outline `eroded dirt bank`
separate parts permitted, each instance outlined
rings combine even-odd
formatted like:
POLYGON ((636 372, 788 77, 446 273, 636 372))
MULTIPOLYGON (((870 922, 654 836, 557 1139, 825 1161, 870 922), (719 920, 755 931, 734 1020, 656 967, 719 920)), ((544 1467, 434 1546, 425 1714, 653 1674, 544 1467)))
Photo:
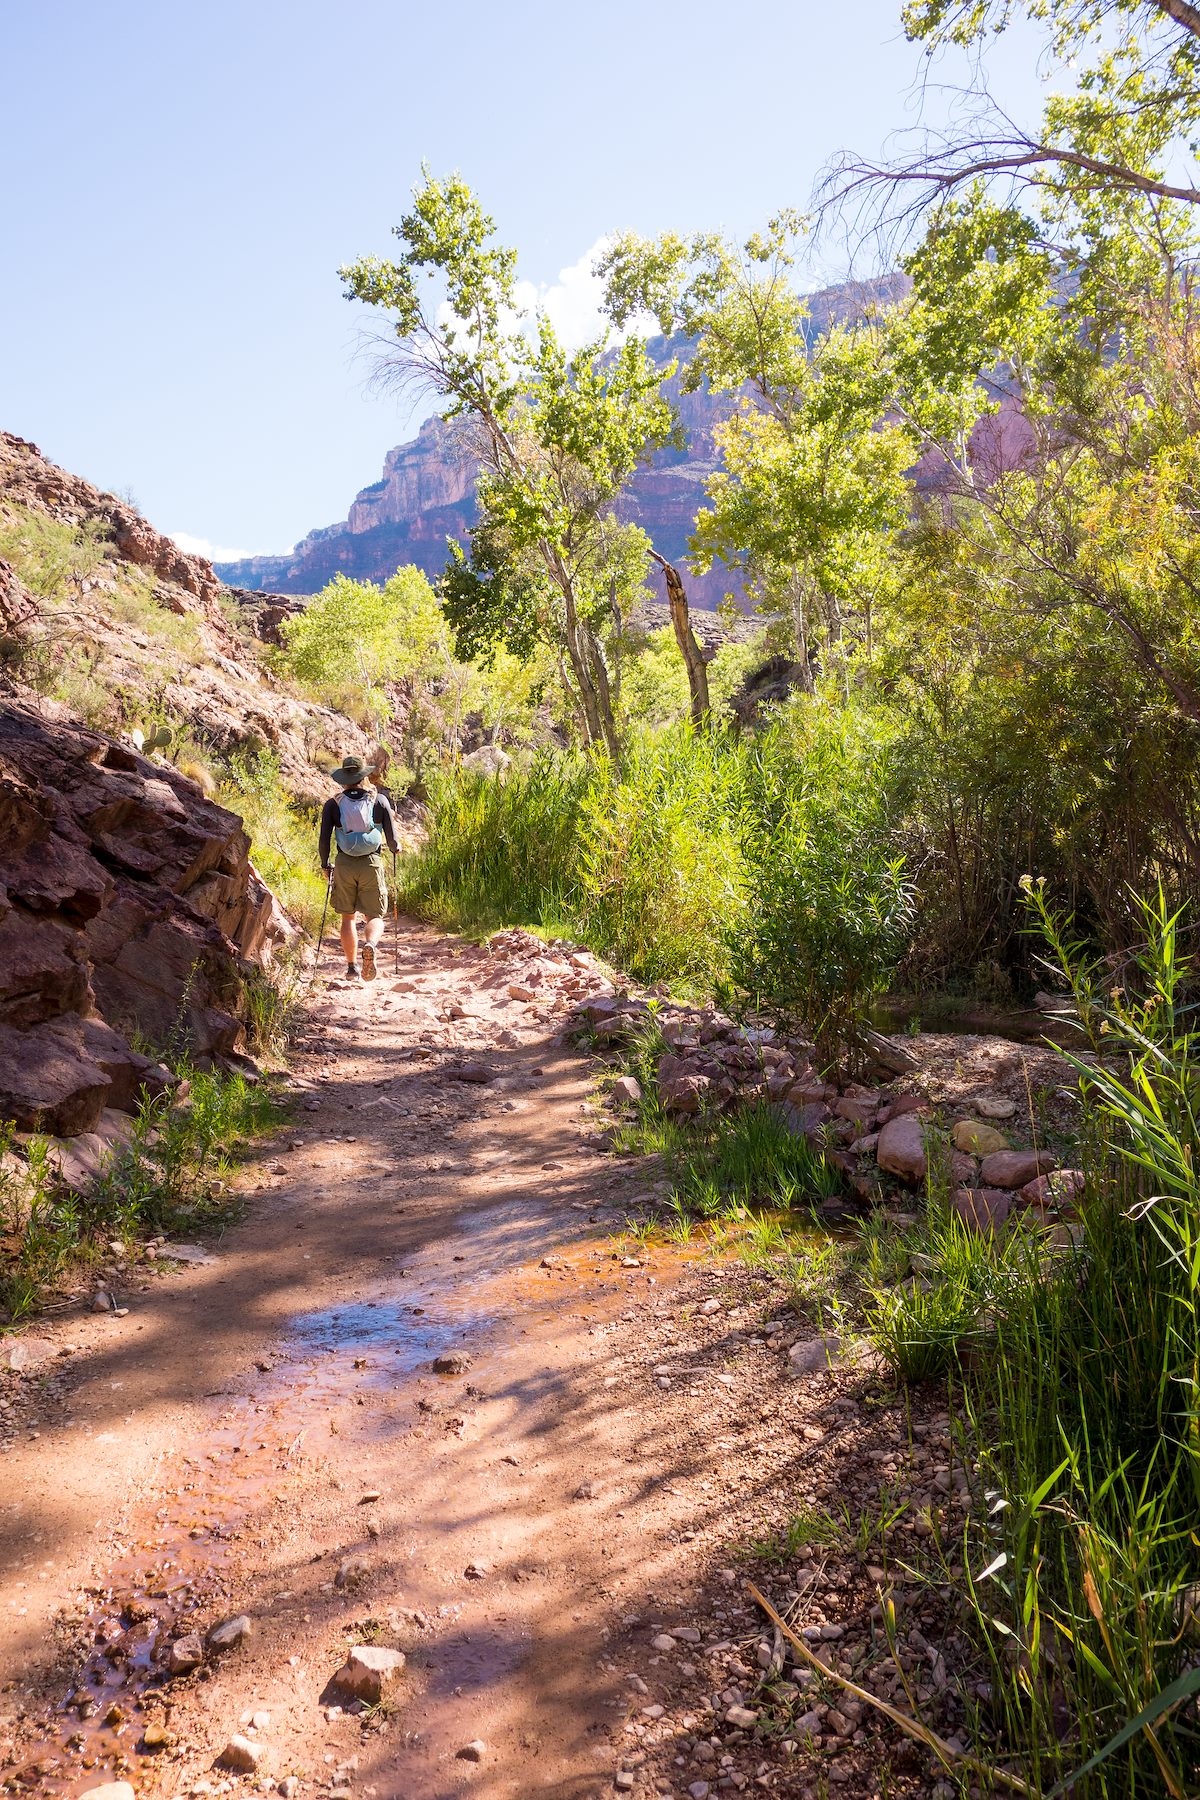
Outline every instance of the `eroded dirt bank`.
MULTIPOLYGON (((759 1683, 787 1673, 745 1592, 736 1544, 802 1505, 877 1504, 880 1481, 905 1476, 914 1510, 898 1530, 930 1535, 915 1502, 961 1503, 942 1450, 946 1421, 865 1386, 861 1371, 787 1379, 788 1314, 768 1285, 693 1248, 634 1250, 617 1239, 625 1215, 655 1196, 654 1163, 611 1160, 589 1144, 591 1068, 558 1037, 565 1005, 590 985, 587 965, 525 988, 519 941, 489 956, 409 923, 373 987, 318 986, 300 1058, 298 1108, 251 1173, 252 1209, 203 1262, 169 1275, 130 1274, 126 1317, 74 1315, 39 1331, 46 1358, 12 1390, 1 1469, 0 1764, 13 1791, 79 1794, 118 1776, 144 1795, 199 1795, 255 1788, 397 1800, 642 1791, 693 1797, 751 1788, 806 1797, 831 1780, 849 1796, 927 1792, 931 1767, 794 1671, 767 1707, 759 1683), (402 1650, 407 1668, 385 1706, 356 1713, 328 1683, 352 1643, 402 1650), (166 1675, 167 1643, 243 1613, 251 1634, 192 1673, 166 1675), (236 1733, 258 1768, 235 1773, 215 1765, 236 1733)), ((794 1543, 790 1565, 763 1576, 806 1629, 856 1668, 888 1653, 872 1620, 872 1548, 850 1559, 794 1543)), ((918 1641, 942 1613, 934 1581, 910 1621, 918 1641)), ((946 1687, 945 1664, 914 1649, 931 1700, 946 1687)))

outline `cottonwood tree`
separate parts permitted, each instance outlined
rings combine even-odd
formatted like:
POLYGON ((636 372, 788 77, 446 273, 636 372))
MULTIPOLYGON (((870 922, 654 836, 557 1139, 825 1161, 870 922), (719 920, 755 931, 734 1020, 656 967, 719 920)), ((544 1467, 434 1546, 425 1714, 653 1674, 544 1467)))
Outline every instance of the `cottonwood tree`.
POLYGON ((1200 117, 1200 8, 1184 0, 911 0, 901 11, 906 35, 933 56, 950 46, 976 54, 977 79, 960 95, 956 118, 947 127, 906 132, 894 160, 875 163, 847 153, 834 161, 824 188, 823 205, 841 210, 853 202, 910 221, 928 207, 983 180, 1034 189, 1053 203, 1090 195, 1102 206, 1124 196, 1194 205, 1200 201, 1193 154, 1200 117), (1045 33, 1045 66, 1068 77, 1069 93, 1050 93, 1036 127, 1013 122, 993 100, 986 85, 987 44, 1021 16, 1045 33))
POLYGON ((1186 209, 1125 192, 1098 207, 1085 195, 1074 214, 1070 253, 1048 242, 1044 224, 978 188, 943 205, 908 264, 913 294, 890 316, 879 355, 891 414, 905 426, 945 504, 971 523, 977 561, 987 569, 992 607, 1042 620, 1049 630, 1102 635, 1119 643, 1162 697, 1191 721, 1200 721, 1200 654, 1195 623, 1200 557, 1194 482, 1200 459, 1200 324, 1190 268, 1199 220, 1186 209), (978 429, 989 414, 1006 412, 1011 435, 981 442, 978 429))
POLYGON ((848 616, 869 623, 870 599, 886 576, 885 548, 889 535, 906 521, 909 497, 904 473, 914 453, 910 436, 886 421, 886 376, 876 352, 874 325, 865 319, 818 336, 794 284, 794 246, 805 227, 798 215, 784 211, 741 247, 711 235, 648 241, 629 234, 616 241, 601 262, 609 311, 619 326, 642 310, 654 314, 663 332, 680 331, 697 340, 683 387, 738 394, 738 407, 714 430, 724 463, 707 484, 708 507, 698 514, 692 548, 697 566, 708 569, 716 560, 741 571, 763 610, 790 613, 802 668, 807 671, 845 632, 848 616))
POLYGON ((366 257, 340 270, 348 296, 389 314, 394 342, 380 355, 384 372, 436 394, 447 416, 462 418, 481 469, 477 492, 479 515, 468 554, 453 552, 442 592, 460 657, 485 659, 495 645, 525 657, 538 645, 550 646, 587 743, 619 754, 612 693, 621 627, 644 583, 648 545, 644 532, 616 520, 613 503, 635 470, 678 434, 673 411, 643 344, 633 338, 612 349, 602 337, 569 355, 544 314, 532 322, 518 307, 516 253, 496 241, 493 221, 461 178, 426 178, 395 232, 403 251, 396 260, 366 257))

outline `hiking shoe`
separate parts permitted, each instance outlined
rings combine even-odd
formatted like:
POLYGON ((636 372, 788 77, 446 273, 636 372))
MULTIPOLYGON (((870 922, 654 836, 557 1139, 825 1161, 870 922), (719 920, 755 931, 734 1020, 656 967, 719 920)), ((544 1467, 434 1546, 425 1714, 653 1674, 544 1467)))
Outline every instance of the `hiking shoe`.
POLYGON ((376 977, 375 951, 373 945, 365 944, 361 950, 362 976, 363 981, 373 981, 376 977))
POLYGON ((351 980, 359 980, 362 978, 357 964, 353 963, 347 965, 346 979, 351 980))

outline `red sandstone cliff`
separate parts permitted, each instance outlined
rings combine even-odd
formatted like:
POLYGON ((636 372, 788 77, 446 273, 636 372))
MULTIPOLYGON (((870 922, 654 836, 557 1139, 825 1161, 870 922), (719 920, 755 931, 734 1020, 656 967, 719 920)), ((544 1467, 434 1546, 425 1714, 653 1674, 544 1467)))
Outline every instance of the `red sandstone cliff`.
MULTIPOLYGON (((345 521, 310 532, 290 553, 216 565, 217 574, 231 586, 293 594, 317 593, 336 573, 383 582, 403 563, 414 563, 433 579, 445 569, 447 537, 466 544, 474 517, 475 466, 453 424, 435 417, 425 422, 413 439, 388 453, 381 479, 358 493, 345 521)), ((617 508, 621 516, 642 525, 662 555, 688 569, 686 550, 707 481, 719 458, 712 431, 734 404, 731 395, 680 394, 678 375, 671 385, 688 442, 685 451, 667 451, 634 477, 617 508)), ((831 288, 809 297, 810 327, 813 337, 901 287, 902 277, 831 288)), ((699 608, 715 609, 727 592, 742 594, 740 578, 720 567, 689 580, 689 595, 699 608)), ((651 350, 664 361, 679 350, 659 339, 651 350)), ((662 598, 661 577, 648 571, 651 588, 662 598)))

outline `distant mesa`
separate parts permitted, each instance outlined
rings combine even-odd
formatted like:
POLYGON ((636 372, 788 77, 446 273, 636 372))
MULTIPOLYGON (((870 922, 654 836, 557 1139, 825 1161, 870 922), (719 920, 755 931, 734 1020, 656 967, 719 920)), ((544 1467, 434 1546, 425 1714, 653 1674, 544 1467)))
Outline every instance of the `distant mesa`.
MULTIPOLYGON (((291 552, 213 564, 218 577, 231 587, 306 596, 320 591, 336 574, 382 583, 403 563, 414 564, 435 579, 446 566, 448 537, 466 545, 474 518, 477 466, 455 425, 435 416, 422 425, 414 438, 387 453, 382 478, 359 492, 345 521, 310 532, 291 552)), ((734 395, 680 394, 678 376, 671 385, 686 435, 686 449, 664 451, 629 484, 618 509, 622 517, 643 525, 661 554, 687 568, 686 546, 704 497, 704 485, 719 461, 713 428, 734 409, 734 395)), ((860 316, 866 308, 900 296, 905 278, 890 276, 867 282, 831 287, 809 297, 812 334, 819 337, 834 323, 860 316)), ((700 609, 714 611, 728 592, 741 597, 741 580, 720 565, 705 575, 692 575, 689 596, 700 609)), ((661 362, 687 353, 687 343, 655 339, 649 353, 661 362)))

